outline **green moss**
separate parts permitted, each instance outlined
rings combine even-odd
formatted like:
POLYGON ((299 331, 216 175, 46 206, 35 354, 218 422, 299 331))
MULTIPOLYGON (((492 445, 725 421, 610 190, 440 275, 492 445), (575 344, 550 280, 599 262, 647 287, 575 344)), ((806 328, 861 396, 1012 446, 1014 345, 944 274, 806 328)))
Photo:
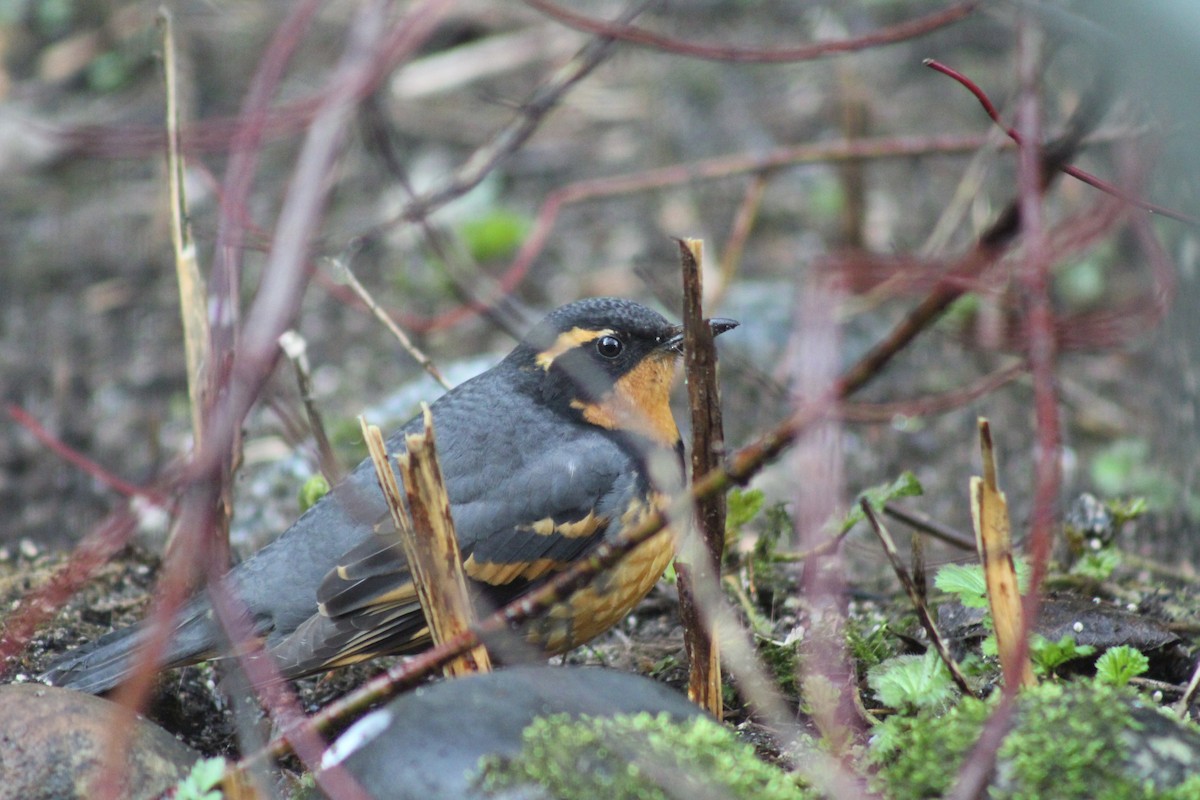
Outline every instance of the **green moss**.
POLYGON ((785 643, 773 641, 765 638, 758 638, 756 649, 760 662, 774 678, 776 685, 789 697, 795 698, 799 692, 799 641, 785 643))
MULTIPOLYGON (((999 750, 996 774, 989 796, 995 800, 1088 800, 1102 797, 1108 800, 1172 800, 1192 796, 1186 784, 1162 789, 1133 775, 1129 740, 1141 727, 1130 711, 1133 695, 1119 689, 1082 682, 1075 684, 1043 684, 1024 693, 1019 702, 1017 724, 999 750)), ((875 787, 895 800, 939 797, 950 789, 961 765, 994 708, 994 703, 965 698, 943 715, 930 712, 890 718, 878 727, 867 760, 878 769, 875 787)))
POLYGON ((672 722, 666 714, 654 716, 643 714, 572 719, 563 714, 537 719, 524 731, 522 752, 514 759, 485 758, 481 762, 480 782, 485 791, 494 792, 532 785, 541 786, 548 795, 563 800, 602 798, 609 800, 666 800, 673 797, 715 796, 761 800, 807 800, 819 797, 815 790, 799 786, 789 774, 760 760, 750 746, 737 740, 729 729, 705 717, 681 723, 672 722))

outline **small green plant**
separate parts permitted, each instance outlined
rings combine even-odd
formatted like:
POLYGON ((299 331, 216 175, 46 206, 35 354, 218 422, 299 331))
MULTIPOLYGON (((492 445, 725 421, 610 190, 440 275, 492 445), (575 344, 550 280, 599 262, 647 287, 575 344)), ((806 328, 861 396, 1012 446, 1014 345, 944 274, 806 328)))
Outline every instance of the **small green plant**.
POLYGON ((1121 554, 1117 548, 1109 546, 1096 550, 1087 550, 1071 565, 1070 574, 1084 577, 1097 581, 1107 580, 1121 563, 1121 554))
MULTIPOLYGON (((1127 691, 1089 681, 1065 683, 1045 682, 1021 693, 1013 726, 1000 747, 995 774, 986 793, 987 797, 1068 800, 1181 800, 1196 797, 1196 775, 1173 785, 1165 785, 1152 761, 1149 779, 1138 769, 1141 762, 1162 757, 1135 749, 1139 746, 1130 733, 1142 727, 1132 712, 1137 699, 1127 691)), ((925 709, 914 715, 894 715, 875 727, 866 759, 876 770, 872 787, 891 800, 922 800, 944 796, 952 787, 960 769, 995 708, 999 692, 987 701, 965 696, 945 713, 925 709)))
POLYGON ((1051 641, 1045 637, 1038 634, 1033 634, 1030 639, 1030 657, 1036 673, 1040 675, 1050 675, 1059 667, 1071 661, 1095 654, 1095 647, 1088 645, 1078 645, 1072 635, 1065 635, 1056 642, 1051 641))
POLYGON ((1131 679, 1146 672, 1149 667, 1148 657, 1136 649, 1127 645, 1121 645, 1107 649, 1096 662, 1096 680, 1101 683, 1119 687, 1127 685, 1131 679))
MULTIPOLYGON (((860 671, 867 671, 896 655, 897 639, 892 633, 892 625, 881 613, 873 611, 863 611, 850 615, 845 622, 845 631, 846 643, 854 662, 860 671)), ((898 630, 905 630, 905 623, 901 621, 894 626, 898 630)))
POLYGON ((765 503, 765 496, 761 489, 741 489, 735 487, 728 493, 725 532, 725 541, 727 549, 735 544, 740 537, 743 528, 761 513, 765 503))
MULTIPOLYGON (((971 608, 988 608, 986 582, 982 566, 978 564, 968 564, 964 565, 948 564, 939 569, 935 575, 934 582, 935 587, 944 592, 955 595, 964 606, 971 608)), ((1015 557, 1014 562, 1017 575, 1019 591, 1023 594, 1027 593, 1029 588, 1030 569, 1028 564, 1023 558, 1015 557)))
POLYGON ((905 471, 890 483, 877 485, 866 489, 859 493, 839 526, 839 533, 844 533, 866 517, 860 505, 862 499, 866 499, 873 509, 880 510, 888 502, 899 498, 923 495, 923 488, 913 472, 905 471))
POLYGON ((1136 496, 1124 500, 1116 499, 1108 501, 1107 506, 1113 517, 1113 526, 1118 528, 1126 523, 1137 519, 1147 513, 1148 507, 1146 499, 1140 496, 1136 496))
POLYGON ((221 800, 225 795, 217 788, 224 775, 226 762, 223 757, 198 760, 192 767, 187 777, 176 786, 174 797, 178 800, 221 800))
POLYGON ((330 491, 330 486, 327 479, 322 474, 315 474, 306 480, 300 489, 298 498, 301 512, 306 511, 314 505, 330 491))
POLYGON ((932 648, 923 655, 909 655, 895 656, 868 671, 868 684, 882 703, 890 708, 911 710, 920 709, 943 709, 957 698, 958 692, 948 669, 936 652, 932 648))

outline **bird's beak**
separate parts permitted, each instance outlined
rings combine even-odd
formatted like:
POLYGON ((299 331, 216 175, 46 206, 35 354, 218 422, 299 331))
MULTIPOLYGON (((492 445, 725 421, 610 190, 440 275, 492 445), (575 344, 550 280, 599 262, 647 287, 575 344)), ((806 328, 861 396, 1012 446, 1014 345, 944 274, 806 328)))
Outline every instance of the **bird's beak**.
MULTIPOLYGON (((659 349, 678 354, 683 353, 684 339, 684 332, 682 326, 675 326, 671 331, 670 335, 659 344, 659 349)), ((739 322, 735 320, 726 318, 710 318, 708 322, 714 338, 739 326, 739 322)))

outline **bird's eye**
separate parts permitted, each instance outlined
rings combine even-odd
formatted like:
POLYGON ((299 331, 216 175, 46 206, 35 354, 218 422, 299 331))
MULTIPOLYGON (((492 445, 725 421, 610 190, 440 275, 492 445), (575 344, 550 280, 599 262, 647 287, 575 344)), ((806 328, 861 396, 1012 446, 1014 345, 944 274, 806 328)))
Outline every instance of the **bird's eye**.
POLYGON ((598 339, 596 347, 598 353, 605 358, 612 359, 620 355, 623 349, 623 342, 615 336, 607 335, 598 339))

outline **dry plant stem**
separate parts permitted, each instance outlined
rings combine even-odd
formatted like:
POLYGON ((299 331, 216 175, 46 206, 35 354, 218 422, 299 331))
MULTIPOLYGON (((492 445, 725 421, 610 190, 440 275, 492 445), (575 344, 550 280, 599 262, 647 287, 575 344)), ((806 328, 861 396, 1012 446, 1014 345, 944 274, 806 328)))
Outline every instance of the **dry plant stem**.
MULTIPOLYGON (((685 650, 689 661, 688 697, 718 719, 723 719, 723 706, 719 644, 709 608, 720 601, 718 586, 724 544, 725 514, 725 494, 719 493, 696 500, 695 528, 699 541, 688 543, 677 562, 678 589, 685 650)), ((720 466, 725 451, 716 377, 716 360, 712 329, 704 322, 702 304, 702 280, 703 242, 695 238, 678 241, 682 271, 684 300, 685 364, 692 430, 691 473, 693 481, 720 466)))
POLYGON ((660 49, 671 54, 710 60, 761 63, 773 63, 803 61, 871 48, 915 38, 956 22, 972 14, 979 5, 977 1, 956 3, 942 10, 853 39, 820 42, 800 47, 774 50, 702 45, 672 38, 624 23, 609 23, 572 12, 546 0, 525 0, 527 5, 570 27, 593 34, 610 36, 629 43, 660 49))
POLYGON ((883 403, 864 403, 842 402, 838 415, 844 421, 854 423, 891 423, 898 417, 922 417, 957 409, 988 394, 1025 374, 1028 368, 1022 361, 983 376, 967 386, 940 394, 923 396, 912 400, 883 403))
POLYGON ((752 177, 745 190, 736 212, 719 262, 721 281, 717 291, 712 294, 710 306, 716 306, 735 278, 743 256, 746 244, 761 206, 768 182, 767 173, 759 173, 752 177))
POLYGON ((955 683, 964 694, 973 695, 974 691, 951 654, 947 645, 935 623, 921 592, 901 560, 894 540, 866 498, 860 500, 860 505, 867 517, 873 530, 879 539, 893 569, 905 590, 932 645, 948 669, 955 683))
POLYGON ((336 455, 330 441, 319 409, 313 397, 312 390, 311 372, 307 356, 307 342, 296 330, 288 330, 279 337, 280 348, 292 364, 301 398, 312 434, 316 443, 320 470, 330 485, 336 485, 344 476, 345 472, 336 455))
POLYGON ((918 531, 929 535, 955 547, 966 550, 973 551, 977 548, 973 539, 958 531, 948 527, 920 512, 899 505, 893 502, 884 505, 884 513, 902 522, 918 531))
POLYGON ((980 559, 983 566, 989 604, 992 615, 997 645, 1006 691, 1012 693, 1020 686, 1031 686, 1036 683, 1025 642, 1028 635, 1014 564, 1006 497, 998 487, 994 448, 988 422, 980 419, 979 429, 984 478, 972 477, 970 481, 970 502, 980 559))
POLYGON ((1188 715, 1189 709, 1200 687, 1200 660, 1198 660, 1185 690, 1173 709, 1177 715, 1182 719, 1187 719, 1188 715))
POLYGON ((166 101, 167 167, 171 235, 179 293, 193 438, 198 441, 203 437, 202 416, 207 403, 204 382, 205 368, 211 358, 209 322, 207 315, 207 288, 198 266, 195 245, 188 222, 188 207, 184 184, 184 166, 181 148, 173 21, 170 11, 164 6, 159 8, 158 19, 162 36, 162 52, 166 101))
POLYGON ((416 346, 404 331, 392 320, 390 315, 380 306, 352 272, 348 265, 342 262, 336 263, 340 275, 372 313, 396 338, 404 350, 430 375, 447 391, 452 388, 438 368, 426 354, 416 346))

